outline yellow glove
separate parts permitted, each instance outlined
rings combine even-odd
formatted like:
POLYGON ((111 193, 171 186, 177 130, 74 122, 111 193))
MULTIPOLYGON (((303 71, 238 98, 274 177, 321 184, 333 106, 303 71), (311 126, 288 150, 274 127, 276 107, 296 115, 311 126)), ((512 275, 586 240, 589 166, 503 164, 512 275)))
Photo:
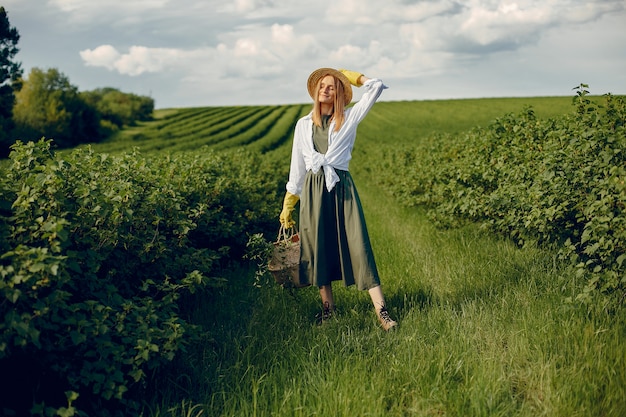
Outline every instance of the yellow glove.
POLYGON ((289 228, 295 226, 295 222, 292 218, 291 214, 294 209, 296 204, 299 200, 299 196, 291 193, 287 191, 284 198, 283 207, 282 211, 280 215, 280 222, 285 228, 289 228))
POLYGON ((339 69, 339 71, 345 75, 353 86, 359 87, 363 84, 359 82, 360 77, 364 74, 357 72, 344 69, 339 69))

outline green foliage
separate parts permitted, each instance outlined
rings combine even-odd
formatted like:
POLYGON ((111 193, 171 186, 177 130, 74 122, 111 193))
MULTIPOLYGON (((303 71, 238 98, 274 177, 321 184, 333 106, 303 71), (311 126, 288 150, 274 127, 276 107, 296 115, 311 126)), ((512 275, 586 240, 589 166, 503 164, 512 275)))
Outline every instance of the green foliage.
POLYGON ((250 235, 246 246, 247 246, 246 252, 244 258, 254 262, 256 265, 254 287, 261 287, 268 284, 273 283, 273 279, 269 279, 268 269, 268 265, 271 259, 274 249, 273 243, 268 241, 264 236, 263 233, 255 233, 250 235))
POLYGON ((626 201, 626 129, 626 107, 622 98, 606 95, 602 106, 588 98, 587 86, 581 83, 574 98, 575 111, 572 115, 544 120, 538 119, 530 106, 518 115, 508 114, 499 118, 486 128, 476 128, 462 135, 439 135, 424 143, 388 154, 386 183, 408 204, 428 206, 433 219, 443 225, 454 225, 467 220, 480 222, 491 230, 507 235, 522 245, 529 242, 555 245, 560 248, 562 257, 569 260, 579 276, 588 278, 587 291, 578 297, 586 298, 594 288, 606 293, 626 291, 626 216, 623 211, 626 201))
POLYGON ((113 88, 101 88, 91 91, 81 92, 80 96, 99 113, 103 123, 103 127, 107 127, 110 124, 116 126, 116 130, 126 126, 130 126, 135 125, 137 121, 144 121, 151 120, 154 109, 154 99, 129 93, 125 93, 113 88))
MULTIPOLYGON (((251 152, 267 153, 283 149, 282 145, 288 143, 293 134, 293 129, 298 118, 310 110, 310 106, 298 105, 287 105, 283 106, 245 106, 188 108, 169 111, 163 116, 142 125, 135 129, 126 129, 108 140, 94 146, 96 150, 107 152, 127 151, 138 146, 142 152, 155 151, 182 151, 195 150, 202 146, 209 146, 213 149, 220 150, 238 149, 245 145, 251 152)), ((289 150, 289 146, 283 148, 289 150)))
POLYGON ((375 177, 360 177, 359 187, 389 309, 400 325, 395 333, 381 332, 367 293, 339 285, 333 287, 338 310, 334 319, 318 327, 314 318, 321 306, 317 288, 286 291, 278 285, 253 286, 229 285, 208 311, 201 299, 196 304, 198 321, 217 323, 212 342, 195 344, 161 383, 168 387, 154 393, 150 417, 296 416, 370 416, 374 417, 443 416, 503 416, 510 417, 561 416, 623 416, 626 409, 626 358, 624 354, 626 310, 610 313, 578 304, 563 303, 563 295, 577 290, 551 252, 535 247, 518 248, 510 241, 482 231, 474 224, 448 231, 432 226, 421 210, 394 204, 379 204, 386 192, 373 184, 375 177))
POLYGON ((45 72, 37 68, 33 68, 30 73, 28 79, 24 81, 21 89, 16 95, 16 103, 14 109, 14 120, 16 124, 16 129, 14 136, 23 140, 36 140, 42 137, 50 137, 54 139, 56 145, 61 148, 73 147, 80 143, 96 141, 102 138, 99 115, 94 108, 88 105, 81 99, 77 87, 71 85, 68 78, 53 67, 45 72))
MULTIPOLYGON (((25 387, 13 384, 16 392, 23 390, 43 409, 62 407, 62 396, 57 391, 71 391, 81 394, 72 406, 94 415, 122 407, 128 412, 137 409, 142 387, 149 375, 171 360, 203 331, 181 317, 181 302, 193 292, 222 286, 221 269, 241 260, 247 241, 246 231, 267 229, 275 209, 267 203, 276 200, 267 190, 268 167, 251 155, 241 152, 232 157, 220 156, 210 152, 146 158, 135 152, 115 157, 82 148, 61 159, 50 152, 50 140, 36 143, 16 144, 11 155, 12 165, 4 172, 0 200, 3 208, 0 226, 0 328, 0 359, 3 368, 17 372, 26 364, 43 378, 25 387), (59 389, 47 390, 49 384, 59 389)), ((11 385, 11 372, 3 372, 4 386, 11 385)))
POLYGON ((21 64, 14 61, 14 57, 20 51, 17 47, 20 37, 16 28, 11 27, 5 8, 0 5, 0 158, 7 157, 9 150, 9 146, 12 142, 11 137, 11 132, 14 127, 12 118, 15 99, 14 91, 20 87, 19 79, 21 78, 22 74, 21 64))
MULTIPOLYGON (((408 222, 414 213, 391 204, 378 209, 371 237, 380 244, 380 272, 394 278, 386 282, 390 306, 400 306, 402 322, 414 330, 383 342, 367 302, 342 292, 340 299, 353 297, 349 309, 327 335, 308 323, 319 305, 315 291, 291 300, 260 280, 271 245, 263 237, 275 234, 288 161, 294 123, 310 106, 214 107, 158 111, 156 119, 123 129, 110 141, 54 155, 48 141, 16 145, 9 165, 0 165, 0 368, 13 387, 7 397, 34 403, 29 412, 36 415, 137 414, 141 398, 161 402, 180 389, 181 408, 166 408, 173 415, 209 412, 285 414, 297 409, 323 413, 341 406, 406 413, 406 407, 429 411, 419 399, 432 399, 431 412, 464 413, 470 407, 480 415, 493 410, 492 406, 528 408, 527 396, 550 394, 539 388, 547 365, 578 375, 566 362, 590 357, 573 354, 528 372, 524 355, 511 370, 507 345, 531 350, 544 342, 540 356, 555 358, 552 339, 539 336, 527 344, 502 337, 547 323, 540 316, 517 323, 509 312, 524 310, 548 289, 548 299, 537 311, 555 314, 546 318, 560 324, 568 311, 556 311, 552 297, 562 302, 563 277, 556 273, 557 261, 530 245, 519 252, 507 241, 483 247, 482 238, 460 232, 456 242, 465 255, 447 249, 436 252, 442 233, 425 240, 408 222), (384 382, 361 385, 360 399, 383 392, 381 403, 345 402, 346 391, 339 391, 337 400, 321 406, 315 390, 294 388, 293 369, 300 369, 306 386, 322 387, 339 375, 348 387, 366 377, 384 382), (445 329, 439 345, 437 335, 421 347, 430 355, 424 362, 415 362, 414 346, 430 328, 445 329), (513 323, 496 332, 489 344, 477 339, 474 351, 467 341, 493 327, 492 309, 497 323, 513 323), (240 267, 243 256, 258 263, 256 288, 249 286, 254 270, 240 267), (485 358, 506 357, 498 370, 484 370, 485 358), (391 378, 370 376, 373 369, 403 369, 391 378), (470 359, 465 365, 448 360, 451 345, 459 358, 470 359), (434 386, 451 397, 434 396, 422 386, 434 386), (524 252, 536 267, 514 260, 524 252), (387 352, 401 352, 381 367, 387 352), (547 278, 535 281, 535 276, 554 268, 547 278), (229 298, 243 288, 246 296, 235 300, 229 298), (427 370, 416 383, 417 368, 427 370), (364 364, 355 374, 354 362, 364 364)), ((574 98, 575 111, 569 116, 541 121, 533 108, 500 117, 487 127, 466 131, 513 102, 460 101, 446 114, 441 103, 378 103, 366 120, 355 149, 359 160, 353 172, 371 183, 378 177, 407 203, 428 205, 432 218, 444 226, 473 220, 515 239, 517 243, 539 242, 560 247, 560 256, 590 278, 586 296, 623 288, 615 280, 623 275, 623 164, 624 103, 609 95, 600 108, 582 85, 574 98)), ((596 395, 585 396, 585 409, 605 410, 617 403, 620 375, 611 383, 607 405, 594 406, 596 395)), ((601 326, 587 335, 582 349, 619 339, 618 332, 605 332, 601 326)), ((558 383, 558 398, 571 389, 560 372, 547 375, 558 383)), ((550 399, 529 406, 571 410, 550 399)), ((580 338, 559 327, 563 345, 580 338)), ((370 199, 380 198, 380 189, 370 189, 370 199)))
POLYGON ((134 125, 138 122, 150 120, 154 109, 154 100, 150 98, 122 92, 112 88, 104 88, 86 92, 79 92, 75 86, 71 85, 68 78, 56 69, 42 70, 34 67, 16 97, 17 101, 14 110, 14 120, 17 127, 12 137, 24 140, 35 140, 42 137, 51 137, 58 148, 74 147, 79 144, 97 142, 126 126, 134 125))

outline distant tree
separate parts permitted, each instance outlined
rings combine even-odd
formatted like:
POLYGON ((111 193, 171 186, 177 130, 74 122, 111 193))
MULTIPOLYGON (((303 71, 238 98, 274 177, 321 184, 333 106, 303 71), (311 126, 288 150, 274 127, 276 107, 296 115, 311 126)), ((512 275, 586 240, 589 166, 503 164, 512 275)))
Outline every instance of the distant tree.
POLYGON ((119 128, 126 126, 132 126, 138 121, 146 121, 151 119, 154 111, 154 101, 151 97, 140 96, 130 93, 125 93, 113 88, 108 87, 80 93, 83 98, 87 103, 96 108, 100 114, 102 119, 107 121, 119 128))
POLYGON ((14 109, 14 120, 16 124, 16 133, 22 141, 37 140, 43 137, 52 138, 57 146, 63 148, 75 146, 81 143, 97 141, 101 139, 100 120, 97 110, 82 99, 76 87, 70 84, 69 79, 53 67, 45 72, 37 68, 32 68, 27 80, 23 80, 23 85, 20 91, 16 93, 16 103, 14 109))
POLYGON ((0 6, 0 158, 8 156, 9 147, 14 141, 10 135, 13 128, 12 112, 15 101, 15 90, 20 88, 19 81, 22 75, 21 64, 13 61, 14 57, 19 51, 17 44, 20 38, 19 34, 16 28, 10 26, 9 20, 6 11, 4 7, 0 6))

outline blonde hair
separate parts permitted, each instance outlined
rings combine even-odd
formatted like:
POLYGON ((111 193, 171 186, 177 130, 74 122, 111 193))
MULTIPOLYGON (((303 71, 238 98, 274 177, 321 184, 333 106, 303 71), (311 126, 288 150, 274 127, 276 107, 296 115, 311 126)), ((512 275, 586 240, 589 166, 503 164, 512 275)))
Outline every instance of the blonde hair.
MULTIPOLYGON (((343 83, 333 75, 335 86, 335 98, 333 108, 333 112, 331 120, 335 122, 335 131, 339 131, 344 121, 344 116, 345 104, 344 99, 345 95, 343 83)), ((321 105, 319 101, 319 97, 316 93, 313 106, 312 117, 313 123, 320 128, 322 125, 322 120, 321 105)), ((316 87, 316 91, 319 91, 323 76, 317 83, 316 87)))

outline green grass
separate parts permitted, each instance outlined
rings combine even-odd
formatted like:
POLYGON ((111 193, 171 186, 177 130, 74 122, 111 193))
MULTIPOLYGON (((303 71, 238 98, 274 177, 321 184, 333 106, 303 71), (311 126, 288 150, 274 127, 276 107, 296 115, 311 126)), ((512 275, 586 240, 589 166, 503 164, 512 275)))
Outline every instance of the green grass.
MULTIPOLYGON (((240 147, 242 142, 238 137, 245 139, 247 131, 258 130, 258 124, 264 121, 264 114, 285 106, 290 124, 281 119, 273 125, 280 131, 268 132, 268 136, 276 137, 279 144, 284 136, 291 137, 294 123, 293 112, 299 117, 310 111, 311 105, 294 104, 283 106, 243 106, 164 109, 156 111, 154 120, 123 129, 105 141, 90 145, 95 151, 112 153, 129 151, 137 146, 142 152, 154 152, 196 149, 204 145, 226 148, 240 147), (257 116, 261 117, 257 122, 252 119, 257 116)), ((406 142, 438 132, 459 133, 478 125, 484 125, 508 112, 518 113, 526 106, 531 106, 540 117, 559 115, 573 110, 571 97, 532 97, 528 98, 502 98, 423 101, 378 102, 365 121, 367 130, 377 131, 376 126, 393 126, 392 130, 387 129, 380 131, 384 140, 406 142)), ((259 146, 263 152, 274 151, 273 146, 259 146)))
MULTIPOLYGON (((570 97, 557 97, 377 103, 360 128, 351 168, 360 192, 390 312, 400 323, 398 330, 385 334, 378 325, 367 293, 335 285, 335 296, 339 310, 335 320, 318 327, 313 318, 320 308, 319 295, 314 287, 287 292, 269 280, 260 288, 253 287, 253 270, 244 268, 231 271, 228 286, 212 296, 190 298, 188 305, 193 321, 207 327, 205 339, 188 347, 158 379, 150 381, 144 415, 181 417, 214 416, 290 416, 625 416, 626 408, 626 314, 623 309, 613 310, 567 303, 565 299, 581 290, 549 250, 529 247, 521 249, 506 240, 483 233, 473 226, 455 230, 436 229, 419 209, 400 207, 375 181, 384 150, 420 140, 433 140, 435 133, 459 133, 491 121, 505 113, 522 111, 525 105, 532 105, 539 117, 549 117, 573 111, 570 97)), ((131 139, 146 132, 177 131, 175 140, 159 137, 164 149, 179 147, 197 137, 202 115, 233 114, 208 108, 163 110, 157 120, 139 126, 97 146, 97 151, 124 151, 144 142, 131 139)), ((290 140, 268 154, 281 170, 289 164, 290 140)))
MULTIPOLYGON (((366 293, 336 285, 337 319, 318 327, 313 318, 319 307, 317 290, 310 288, 289 292, 269 283, 258 290, 244 280, 237 287, 226 288, 222 298, 198 305, 198 320, 212 325, 214 341, 196 347, 175 375, 185 374, 185 389, 167 389, 167 398, 199 405, 191 415, 216 416, 601 416, 622 416, 626 410, 625 318, 623 311, 610 314, 563 302, 573 289, 550 254, 536 249, 519 249, 506 241, 492 238, 471 227, 447 232, 433 228, 419 212, 391 205, 374 205, 375 191, 364 185, 362 194, 390 312, 401 322, 396 332, 384 333, 377 324, 366 293)), ((185 416, 183 402, 176 408, 166 401, 156 415, 185 416)))
MULTIPOLYGON (((146 415, 156 416, 530 416, 626 416, 626 316, 623 309, 612 311, 565 302, 581 290, 549 250, 529 247, 521 249, 506 240, 485 234, 474 225, 455 230, 436 229, 419 209, 400 207, 384 190, 377 187, 375 177, 381 150, 413 140, 429 140, 432 133, 461 131, 499 116, 504 105, 479 109, 473 117, 462 111, 456 120, 451 112, 414 111, 425 103, 412 103, 412 119, 406 124, 407 109, 399 103, 378 103, 361 127, 351 168, 361 195, 388 306, 401 325, 395 332, 384 333, 377 324, 367 293, 335 285, 335 296, 339 311, 334 321, 318 327, 313 319, 321 306, 316 288, 286 291, 269 281, 260 288, 254 288, 250 271, 233 271, 232 284, 216 299, 196 301, 195 320, 211 329, 211 338, 191 348, 187 356, 178 360, 146 415), (431 114, 447 113, 439 122, 432 121, 431 114), (422 129, 429 119, 433 126, 422 129)), ((512 99, 510 112, 521 111, 523 107, 512 99)))

